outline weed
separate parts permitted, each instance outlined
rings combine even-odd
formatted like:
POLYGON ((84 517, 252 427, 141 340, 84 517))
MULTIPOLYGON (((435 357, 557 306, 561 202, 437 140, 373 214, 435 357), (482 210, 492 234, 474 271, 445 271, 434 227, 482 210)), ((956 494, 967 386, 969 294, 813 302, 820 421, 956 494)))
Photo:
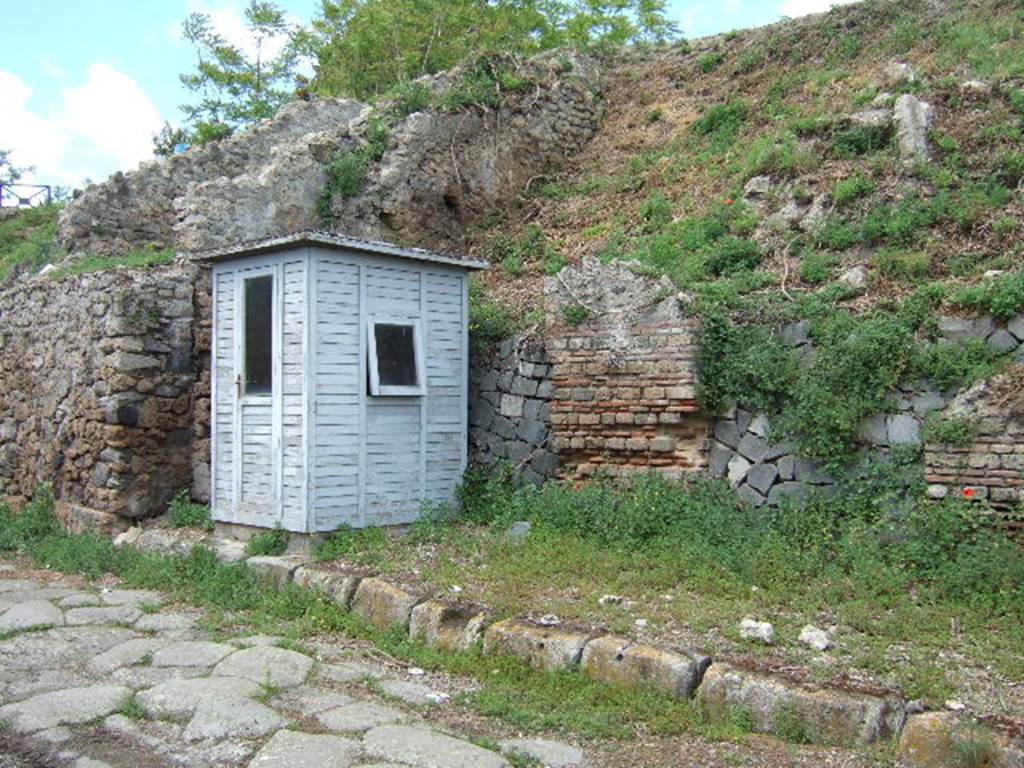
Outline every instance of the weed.
POLYGON ((839 259, 835 255, 818 251, 807 251, 802 254, 800 276, 803 281, 813 285, 818 285, 831 280, 839 263, 839 259))
POLYGON ((712 107, 693 123, 690 131, 696 136, 706 138, 716 149, 725 149, 733 143, 749 114, 749 108, 744 101, 733 101, 728 103, 716 105, 712 107))
POLYGON ((318 543, 315 549, 315 557, 320 560, 329 560, 349 557, 356 553, 382 553, 387 550, 388 543, 385 533, 381 528, 373 527, 361 529, 353 529, 345 527, 335 531, 318 543))
POLYGON ((119 714, 132 720, 138 721, 148 719, 148 715, 146 711, 140 703, 134 694, 125 699, 117 711, 119 714))
POLYGON ((892 249, 883 249, 874 255, 873 262, 881 274, 894 279, 918 281, 927 276, 931 268, 932 258, 930 254, 917 252, 908 252, 892 249))
POLYGON ((810 742, 806 717, 798 710, 792 707, 783 705, 777 708, 774 714, 773 722, 775 734, 785 741, 794 744, 806 744, 810 742))
POLYGON ((368 171, 368 158, 363 152, 350 148, 345 148, 338 151, 325 169, 326 181, 319 200, 319 212, 323 220, 329 221, 332 216, 331 204, 335 195, 345 198, 355 197, 363 191, 368 171))
POLYGON ((841 128, 835 131, 832 142, 832 147, 836 154, 842 157, 855 157, 877 152, 887 147, 891 141, 892 131, 888 126, 856 125, 841 128))
POLYGON ((171 500, 168 510, 168 519, 172 527, 179 528, 185 527, 196 528, 212 532, 214 526, 211 516, 211 511, 209 507, 192 501, 187 489, 183 489, 171 500))
POLYGON ((480 351, 487 351, 497 343, 509 337, 517 331, 518 325, 510 312, 496 301, 487 296, 482 284, 476 280, 472 280, 470 286, 470 331, 473 342, 480 351))
POLYGON ((56 243, 58 216, 62 206, 54 204, 26 209, 11 217, 0 222, 0 285, 7 282, 19 273, 29 269, 36 270, 45 265, 58 260, 63 256, 56 243))
POLYGON ((931 413, 925 421, 923 435, 926 442, 963 447, 970 445, 974 440, 977 433, 977 426, 971 418, 965 415, 948 415, 936 413, 931 413))
POLYGON ((964 289, 949 298, 952 305, 978 310, 992 315, 1000 319, 1008 320, 1024 310, 1024 272, 1012 272, 964 289))
POLYGON ((391 101, 390 114, 397 119, 403 118, 413 113, 425 110, 430 106, 432 99, 432 93, 429 87, 424 84, 413 81, 408 81, 395 86, 385 97, 391 101))
POLYGON ((846 207, 855 201, 873 194, 876 187, 874 181, 866 175, 859 173, 851 177, 837 182, 833 194, 834 202, 838 208, 846 207))
POLYGON ((661 121, 664 117, 664 111, 660 108, 653 108, 645 116, 645 122, 652 124, 661 121))
POLYGON ((966 732, 958 733, 953 743, 953 752, 954 762, 957 768, 985 768, 991 765, 996 758, 995 748, 990 736, 979 732, 966 732))
POLYGON ((663 228, 672 221, 673 213, 672 202, 659 192, 650 197, 640 206, 640 214, 644 222, 644 231, 649 232, 654 232, 663 228))
POLYGON ((249 556, 280 556, 286 551, 289 541, 289 533, 278 527, 273 529, 261 531, 252 536, 246 543, 245 550, 249 556))
POLYGON ((761 249, 753 240, 729 236, 719 239, 710 251, 706 262, 708 271, 712 276, 733 275, 753 269, 761 263, 763 256, 761 249))
POLYGON ((563 308, 563 318, 567 324, 574 327, 579 326, 588 319, 589 313, 585 306, 577 304, 569 305, 563 308))
POLYGON ((57 280, 69 275, 73 275, 104 271, 120 267, 139 268, 162 265, 173 263, 176 255, 172 249, 145 248, 136 250, 117 256, 102 256, 91 254, 84 255, 48 273, 48 279, 57 280))
POLYGON ((766 174, 787 177, 791 177, 812 170, 818 166, 819 160, 812 150, 803 146, 794 134, 784 134, 780 136, 764 136, 752 142, 745 161, 744 172, 745 178, 766 174))
POLYGON ((697 68, 702 72, 706 74, 710 73, 717 69, 725 60, 725 54, 716 51, 710 52, 700 57, 697 62, 697 68))

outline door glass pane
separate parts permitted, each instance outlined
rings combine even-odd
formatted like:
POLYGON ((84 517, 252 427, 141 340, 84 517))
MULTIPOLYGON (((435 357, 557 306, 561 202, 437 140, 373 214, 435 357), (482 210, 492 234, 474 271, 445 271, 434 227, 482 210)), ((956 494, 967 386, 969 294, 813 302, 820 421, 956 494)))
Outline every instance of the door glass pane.
POLYGON ((418 385, 418 374, 416 366, 415 336, 413 325, 375 324, 374 327, 379 384, 383 386, 405 386, 414 387, 418 385))
POLYGON ((265 276, 245 280, 244 343, 245 394, 270 394, 272 387, 272 359, 273 351, 272 328, 272 307, 273 277, 265 276))

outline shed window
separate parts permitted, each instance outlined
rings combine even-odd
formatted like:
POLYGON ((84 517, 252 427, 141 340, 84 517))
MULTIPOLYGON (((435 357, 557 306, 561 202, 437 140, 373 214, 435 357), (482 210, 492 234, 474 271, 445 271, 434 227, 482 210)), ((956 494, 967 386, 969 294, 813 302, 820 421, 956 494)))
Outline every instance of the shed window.
POLYGON ((405 396, 422 394, 422 355, 418 323, 383 321, 372 321, 369 325, 370 334, 369 345, 369 381, 371 396, 405 396))
POLYGON ((244 284, 244 394, 270 394, 272 390, 272 366, 273 344, 272 334, 273 288, 273 277, 269 275, 247 279, 244 284))

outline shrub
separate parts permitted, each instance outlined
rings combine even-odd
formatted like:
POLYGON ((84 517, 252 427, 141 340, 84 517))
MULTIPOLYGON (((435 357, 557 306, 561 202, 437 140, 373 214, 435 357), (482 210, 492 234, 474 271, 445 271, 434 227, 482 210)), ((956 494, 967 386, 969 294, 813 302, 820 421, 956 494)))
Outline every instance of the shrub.
POLYGON ((326 182, 319 199, 319 212, 323 220, 328 221, 332 218, 331 204, 335 195, 345 198, 355 197, 362 192, 368 171, 369 160, 365 154, 357 150, 346 148, 339 151, 325 168, 326 182))
POLYGON ((584 306, 577 304, 563 307, 563 317, 566 323, 574 327, 581 325, 590 316, 588 311, 584 306))
POLYGON ((860 240, 866 245, 878 245, 884 243, 889 243, 907 246, 915 244, 921 237, 924 231, 939 222, 948 213, 949 199, 944 194, 930 200, 914 195, 910 195, 897 203, 877 205, 867 215, 862 223, 860 240))
POLYGON ((246 542, 245 551, 250 556, 278 556, 284 554, 289 542, 289 533, 277 526, 276 528, 259 532, 254 535, 246 542))
POLYGON ((837 182, 832 196, 837 207, 842 208, 857 200, 870 195, 875 191, 875 184, 871 177, 859 173, 851 177, 837 182))
POLYGON ((695 136, 708 138, 717 148, 724 148, 732 144, 748 116, 750 110, 744 101, 733 101, 728 103, 713 106, 692 124, 691 131, 695 136))
POLYGON ((209 507, 192 501, 188 493, 187 489, 183 489, 171 500, 168 511, 168 518, 172 527, 178 528, 187 527, 198 528, 209 531, 214 528, 209 507))
POLYGON ((935 343, 922 345, 915 357, 914 368, 920 378, 931 379, 941 390, 956 386, 962 388, 990 375, 995 372, 998 353, 979 339, 966 339, 956 344, 935 343))
POLYGON ((34 543, 47 537, 63 532, 54 513, 54 501, 52 489, 49 485, 42 485, 37 488, 32 502, 25 506, 20 513, 15 513, 5 504, 0 504, 0 553, 11 554, 26 552, 34 543))
POLYGON ((971 418, 965 415, 948 415, 937 413, 932 413, 926 418, 923 433, 924 440, 928 443, 933 443, 964 447, 972 444, 977 432, 977 427, 971 418))
POLYGON ((706 74, 713 72, 716 69, 725 61, 725 54, 717 52, 710 52, 700 57, 697 62, 697 66, 700 71, 706 74))
POLYGON ((833 150, 842 157, 851 157, 860 156, 878 151, 885 148, 891 142, 892 132, 891 127, 883 126, 874 126, 859 125, 845 127, 835 131, 832 142, 833 150))
POLYGON ((802 254, 802 260, 800 270, 800 276, 803 281, 815 285, 821 284, 831 280, 840 261, 835 255, 816 251, 807 251, 802 254))
POLYGON ((746 178, 764 174, 791 177, 812 170, 817 167, 819 161, 813 151, 802 146, 794 134, 785 134, 781 136, 767 136, 759 138, 752 143, 747 155, 744 172, 746 178))
POLYGON ((1006 274, 960 291, 950 298, 950 304, 973 309, 991 314, 1000 319, 1008 320, 1024 310, 1024 271, 1006 274))
POLYGON ((1024 179, 1024 152, 1016 151, 1003 151, 997 156, 995 174, 997 179, 1004 184, 1012 188, 1019 186, 1024 179))
POLYGON ((816 246, 832 250, 846 250, 856 245, 860 240, 860 236, 854 226, 844 221, 838 216, 833 214, 826 217, 813 233, 813 241, 816 246))
POLYGON ((918 280, 927 276, 931 267, 932 258, 930 254, 924 253, 916 253, 887 249, 874 254, 873 261, 880 273, 891 278, 905 280, 918 280))
POLYGON ((470 331, 474 344, 483 351, 487 351, 495 344, 511 336, 517 329, 517 324, 508 310, 487 296, 481 283, 474 279, 470 286, 470 331))
POLYGON ((58 218, 61 206, 54 204, 26 209, 11 217, 0 222, 0 285, 6 282, 19 271, 26 268, 35 270, 62 257, 56 241, 58 218))
POLYGON ((763 256, 761 249, 754 241, 730 236, 718 240, 710 249, 710 253, 707 259, 707 266, 710 274, 717 276, 726 275, 732 275, 755 268, 761 263, 763 256))
POLYGON ((657 192, 644 201, 640 208, 640 214, 644 222, 644 231, 649 232, 654 232, 661 229, 672 221, 673 213, 672 203, 661 193, 657 192))
POLYGON ((411 114, 425 109, 430 106, 432 99, 432 92, 427 85, 413 81, 401 83, 393 88, 386 98, 391 99, 391 115, 398 119, 403 118, 411 114))

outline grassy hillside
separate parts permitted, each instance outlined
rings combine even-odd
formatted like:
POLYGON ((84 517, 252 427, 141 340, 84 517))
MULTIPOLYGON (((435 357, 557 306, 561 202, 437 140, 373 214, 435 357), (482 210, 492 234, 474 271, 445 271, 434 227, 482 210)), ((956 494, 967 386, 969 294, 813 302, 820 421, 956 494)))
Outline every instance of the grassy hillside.
POLYGON ((1020 262, 1024 208, 1019 190, 1024 171, 1024 5, 1018 0, 868 0, 821 15, 655 51, 634 51, 611 63, 606 77, 607 118, 594 143, 556 177, 539 180, 506 218, 477 232, 475 249, 501 266, 486 279, 490 295, 519 318, 538 302, 537 280, 564 264, 588 255, 636 259, 647 269, 668 275, 682 288, 698 297, 759 313, 768 304, 811 293, 836 292, 835 278, 854 265, 866 266, 869 281, 865 295, 838 297, 857 310, 925 287, 947 305, 991 303, 992 287, 965 291, 992 269, 1012 269, 1020 262), (911 93, 934 106, 931 162, 907 169, 899 160, 893 131, 859 127, 847 117, 867 109, 888 109, 900 93, 911 93), (821 217, 816 227, 791 228, 774 216, 789 205, 805 211, 815 201, 821 217), (895 61, 910 63, 914 78, 893 83, 885 71, 895 61), (745 185, 759 175, 769 179, 757 201, 744 201, 745 185))

